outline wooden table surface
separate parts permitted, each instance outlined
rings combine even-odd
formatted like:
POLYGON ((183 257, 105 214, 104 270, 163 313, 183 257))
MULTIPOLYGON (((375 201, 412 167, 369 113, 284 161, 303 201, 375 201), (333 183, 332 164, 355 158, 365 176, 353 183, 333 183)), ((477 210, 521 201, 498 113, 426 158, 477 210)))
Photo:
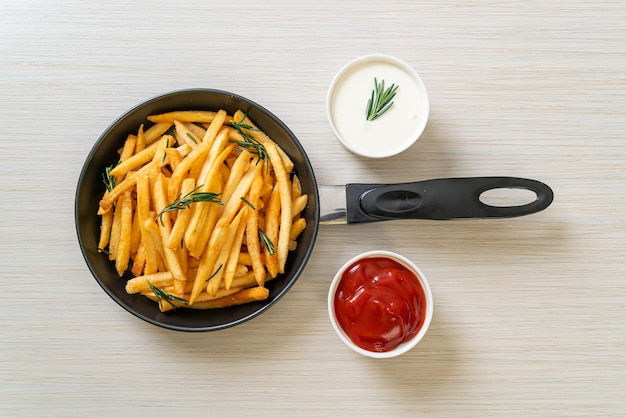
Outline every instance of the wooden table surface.
POLYGON ((111 1, 4 1, 0 29, 0 191, 0 292, 2 299, 0 354, 0 415, 7 416, 410 416, 625 416, 626 408, 626 3, 622 1, 350 1, 282 2, 278 0, 218 2, 111 1), (397 221, 366 225, 322 226, 310 261, 294 288, 269 311, 243 325, 213 333, 183 333, 165 330, 136 319, 113 302, 91 276, 77 244, 73 211, 75 188, 85 157, 102 131, 123 112, 139 102, 167 91, 204 86, 238 93, 264 105, 288 124, 306 148, 320 184, 410 181, 441 177, 497 175, 528 177, 548 183, 556 196, 547 211, 505 220, 397 221), (435 300, 434 320, 427 336, 414 350, 399 358, 375 361, 358 355, 343 345, 330 326, 326 308, 327 289, 334 272, 350 257, 373 248, 399 252, 418 264, 430 281, 435 300), (325 93, 335 73, 352 58, 369 53, 391 54, 406 61, 420 73, 430 93, 431 113, 426 132, 414 146, 398 156, 382 160, 361 159, 345 150, 333 136, 325 115, 325 93))

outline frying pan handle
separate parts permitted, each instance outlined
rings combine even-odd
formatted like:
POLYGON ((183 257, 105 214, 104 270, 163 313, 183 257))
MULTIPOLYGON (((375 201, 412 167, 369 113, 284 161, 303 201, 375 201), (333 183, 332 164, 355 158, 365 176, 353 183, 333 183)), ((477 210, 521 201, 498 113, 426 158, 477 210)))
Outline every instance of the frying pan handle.
POLYGON ((385 185, 348 185, 348 195, 358 193, 360 218, 351 220, 355 222, 363 222, 390 219, 434 219, 438 220, 462 218, 505 218, 521 216, 538 212, 548 207, 553 200, 553 191, 545 184, 535 180, 512 177, 473 177, 471 178, 451 178, 437 179, 408 183, 385 185), (536 199, 529 203, 516 206, 493 206, 483 203, 480 199, 481 194, 492 189, 525 189, 536 193, 536 199))

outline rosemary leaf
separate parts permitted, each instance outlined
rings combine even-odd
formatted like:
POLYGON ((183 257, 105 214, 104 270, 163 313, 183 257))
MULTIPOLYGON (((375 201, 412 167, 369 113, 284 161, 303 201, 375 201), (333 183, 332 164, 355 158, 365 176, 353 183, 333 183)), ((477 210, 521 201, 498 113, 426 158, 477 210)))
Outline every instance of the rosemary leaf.
POLYGON ((188 132, 186 135, 195 143, 197 144, 197 142, 194 137, 193 135, 188 132))
POLYGON ((207 282, 211 279, 216 276, 221 269, 222 268, 222 264, 220 264, 218 268, 216 270, 210 277, 205 280, 205 282, 207 282))
POLYGON ((240 199, 251 208, 254 210, 256 210, 255 206, 248 200, 245 197, 241 196, 240 199))

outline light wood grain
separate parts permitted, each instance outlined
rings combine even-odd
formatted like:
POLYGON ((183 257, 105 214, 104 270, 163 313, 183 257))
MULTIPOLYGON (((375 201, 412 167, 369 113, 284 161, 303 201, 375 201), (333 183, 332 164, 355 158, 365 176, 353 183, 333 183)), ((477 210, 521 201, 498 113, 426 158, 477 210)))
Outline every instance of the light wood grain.
POLYGON ((73 1, 2 1, 3 23, 0 27, 0 134, 0 250, 1 264, 0 415, 13 416, 312 416, 616 416, 626 414, 626 212, 626 77, 626 4, 622 1, 321 1, 314 2, 236 1, 225 4, 190 0, 184 3, 152 1, 94 3, 73 1), (210 87, 237 92, 268 107, 292 129, 306 148, 321 184, 356 182, 397 182, 450 176, 507 175, 535 178, 550 184, 556 193, 552 207, 539 214, 508 220, 408 221, 321 228, 312 259, 292 291, 267 313, 241 326, 210 334, 185 334, 162 330, 132 317, 108 298, 91 277, 78 248, 73 218, 74 190, 84 159, 101 132, 120 114, 138 102, 164 92, 189 87, 210 87), (425 339, 408 355, 384 362, 358 357, 341 344, 329 324, 325 305, 327 288, 336 269, 355 254, 372 249, 394 250, 414 260, 429 278, 436 304, 433 324, 425 339), (367 53, 391 53, 413 65, 427 84, 431 102, 431 117, 424 136, 404 154, 378 162, 350 155, 332 135, 325 116, 325 94, 334 74, 347 61, 367 53))

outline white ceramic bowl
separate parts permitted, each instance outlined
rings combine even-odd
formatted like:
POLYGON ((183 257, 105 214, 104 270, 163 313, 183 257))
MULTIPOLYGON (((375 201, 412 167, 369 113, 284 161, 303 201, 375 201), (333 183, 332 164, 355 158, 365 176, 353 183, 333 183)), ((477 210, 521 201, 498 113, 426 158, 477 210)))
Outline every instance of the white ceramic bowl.
POLYGON ((432 293, 426 277, 422 272, 412 261, 401 255, 388 251, 379 250, 366 252, 354 257, 348 261, 339 269, 331 283, 328 295, 328 310, 330 319, 332 326, 342 341, 351 349, 360 354, 373 358, 388 358, 398 356, 407 352, 417 345, 422 339, 426 333, 432 320, 434 307, 432 293), (413 272, 417 277, 426 297, 426 309, 424 322, 416 335, 412 338, 403 342, 395 348, 389 351, 381 352, 370 351, 362 348, 355 344, 343 330, 337 320, 334 305, 335 295, 339 284, 345 271, 354 263, 359 260, 375 257, 385 257, 396 261, 413 272))
POLYGON ((378 54, 360 56, 342 67, 333 79, 327 94, 326 107, 328 120, 332 130, 344 147, 358 155, 371 158, 381 158, 393 156, 405 150, 415 143, 425 129, 429 115, 429 101, 426 87, 417 72, 403 61, 393 56, 378 54), (368 121, 366 117, 366 108, 374 87, 374 78, 380 83, 384 80, 386 88, 394 84, 398 87, 390 109, 374 121, 368 121))

